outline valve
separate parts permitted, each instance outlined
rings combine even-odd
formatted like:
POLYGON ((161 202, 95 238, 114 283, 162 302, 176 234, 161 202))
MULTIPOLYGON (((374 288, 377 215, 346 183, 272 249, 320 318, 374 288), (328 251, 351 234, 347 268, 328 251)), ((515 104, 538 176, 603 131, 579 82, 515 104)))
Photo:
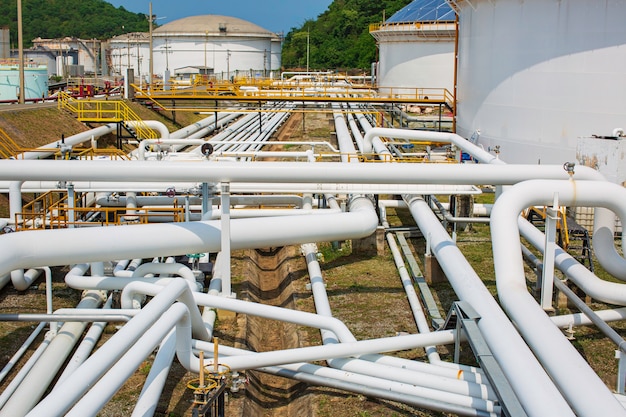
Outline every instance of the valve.
POLYGON ((563 168, 571 177, 574 173, 575 162, 567 162, 563 164, 563 168))
POLYGON ((165 193, 167 197, 172 198, 176 196, 176 189, 173 187, 171 187, 166 189, 165 193))

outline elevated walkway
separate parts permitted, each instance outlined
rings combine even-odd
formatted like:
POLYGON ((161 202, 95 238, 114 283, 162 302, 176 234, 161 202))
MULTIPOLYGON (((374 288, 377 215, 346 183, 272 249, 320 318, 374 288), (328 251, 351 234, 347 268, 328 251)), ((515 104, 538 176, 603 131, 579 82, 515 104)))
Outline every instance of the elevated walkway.
POLYGON ((132 85, 135 99, 153 103, 157 107, 168 111, 187 110, 199 111, 207 110, 205 101, 215 103, 223 101, 257 102, 278 101, 287 101, 307 103, 343 103, 347 102, 384 105, 413 104, 445 108, 454 111, 454 97, 448 90, 441 88, 386 88, 382 90, 363 84, 328 82, 319 83, 303 81, 270 81, 262 79, 246 79, 245 83, 235 82, 192 80, 186 83, 176 83, 155 85, 151 88, 132 85), (177 100, 197 101, 197 105, 192 108, 188 107, 182 108, 174 104, 177 100), (166 102, 174 103, 167 106, 166 102))

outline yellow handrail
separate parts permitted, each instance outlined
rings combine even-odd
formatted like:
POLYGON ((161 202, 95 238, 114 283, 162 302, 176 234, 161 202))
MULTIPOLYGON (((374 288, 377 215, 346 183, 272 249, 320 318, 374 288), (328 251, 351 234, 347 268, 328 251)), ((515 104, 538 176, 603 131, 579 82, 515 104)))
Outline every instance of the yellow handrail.
POLYGON ((23 151, 17 143, 12 139, 9 136, 5 131, 0 128, 0 157, 4 159, 8 159, 17 155, 23 151))

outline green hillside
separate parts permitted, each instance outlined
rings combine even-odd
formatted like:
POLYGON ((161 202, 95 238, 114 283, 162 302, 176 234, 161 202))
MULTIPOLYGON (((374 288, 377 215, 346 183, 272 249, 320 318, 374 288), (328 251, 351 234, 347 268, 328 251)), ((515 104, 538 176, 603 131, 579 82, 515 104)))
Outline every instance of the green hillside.
MULTIPOLYGON (((146 14, 128 12, 122 7, 116 8, 111 4, 103 0, 23 0, 22 5, 24 46, 28 48, 35 37, 47 38, 76 37, 84 39, 106 39, 123 33, 139 31, 148 31, 149 22, 146 14)), ((17 10, 16 1, 0 0, 0 26, 9 26, 10 30, 11 47, 17 47, 17 10)))
POLYGON ((315 20, 306 21, 300 28, 292 28, 285 38, 282 53, 282 63, 284 68, 305 68, 307 59, 307 36, 309 40, 309 69, 333 69, 337 68, 352 69, 369 69, 372 62, 376 60, 376 47, 374 38, 369 34, 369 24, 383 22, 383 14, 388 18, 394 13, 411 2, 411 0, 383 0, 379 1, 365 0, 335 0, 324 13, 315 20))

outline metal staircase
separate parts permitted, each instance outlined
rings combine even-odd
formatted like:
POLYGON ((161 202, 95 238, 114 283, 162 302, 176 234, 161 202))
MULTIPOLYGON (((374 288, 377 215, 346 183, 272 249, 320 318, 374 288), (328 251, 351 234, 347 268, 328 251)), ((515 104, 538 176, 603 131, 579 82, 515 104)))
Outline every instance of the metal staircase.
POLYGON ((158 137, 156 132, 148 127, 136 113, 122 100, 76 100, 69 94, 61 91, 58 96, 58 108, 64 110, 68 111, 75 115, 78 120, 82 122, 107 123, 117 123, 123 126, 127 130, 136 138, 140 140, 147 139, 155 139, 158 137), (129 124, 130 121, 134 121, 131 127, 129 124))

